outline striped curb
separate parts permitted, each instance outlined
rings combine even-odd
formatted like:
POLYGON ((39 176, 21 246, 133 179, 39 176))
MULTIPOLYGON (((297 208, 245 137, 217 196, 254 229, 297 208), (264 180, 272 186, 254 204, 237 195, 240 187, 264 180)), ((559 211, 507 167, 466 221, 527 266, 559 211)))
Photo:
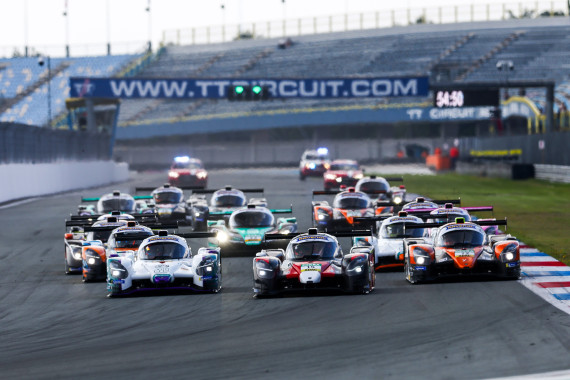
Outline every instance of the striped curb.
POLYGON ((521 278, 519 282, 533 292, 554 306, 570 315, 570 267, 545 253, 541 252, 535 248, 529 247, 521 243, 520 247, 521 265, 521 278))

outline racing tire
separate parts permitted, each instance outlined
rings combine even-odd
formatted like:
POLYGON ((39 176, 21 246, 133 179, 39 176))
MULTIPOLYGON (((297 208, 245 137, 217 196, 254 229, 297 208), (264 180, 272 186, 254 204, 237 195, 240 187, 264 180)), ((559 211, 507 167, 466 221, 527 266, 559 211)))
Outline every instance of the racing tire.
POLYGON ((306 175, 305 177, 301 172, 299 177, 301 181, 304 181, 306 179, 306 175))
POLYGON ((411 269, 409 261, 409 257, 405 259, 404 270, 405 276, 407 281, 411 284, 415 285, 419 283, 419 281, 418 280, 414 278, 413 274, 411 271, 411 269))
POLYGON ((65 273, 66 275, 70 275, 71 273, 69 266, 67 263, 67 259, 65 262, 65 273))

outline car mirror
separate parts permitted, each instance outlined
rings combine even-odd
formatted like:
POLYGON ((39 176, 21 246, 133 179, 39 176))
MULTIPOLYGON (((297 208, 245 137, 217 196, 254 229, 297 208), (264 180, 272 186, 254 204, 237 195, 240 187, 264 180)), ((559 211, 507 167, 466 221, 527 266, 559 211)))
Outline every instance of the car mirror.
POLYGON ((66 240, 70 240, 73 239, 73 234, 71 233, 67 233, 64 235, 64 239, 66 240))

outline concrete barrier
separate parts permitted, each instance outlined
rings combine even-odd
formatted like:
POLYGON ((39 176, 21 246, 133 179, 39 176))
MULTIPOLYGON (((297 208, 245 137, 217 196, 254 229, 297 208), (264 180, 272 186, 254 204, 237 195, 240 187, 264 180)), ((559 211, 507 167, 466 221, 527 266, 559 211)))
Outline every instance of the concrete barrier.
POLYGON ((37 164, 18 164, 0 165, 0 178, 4 179, 0 191, 0 202, 5 202, 13 200, 91 187, 126 181, 129 177, 129 166, 125 163, 117 163, 113 161, 88 161, 84 162, 68 162, 37 164))
POLYGON ((535 178, 546 180, 553 182, 557 182, 570 183, 570 166, 556 165, 549 165, 535 164, 535 178))

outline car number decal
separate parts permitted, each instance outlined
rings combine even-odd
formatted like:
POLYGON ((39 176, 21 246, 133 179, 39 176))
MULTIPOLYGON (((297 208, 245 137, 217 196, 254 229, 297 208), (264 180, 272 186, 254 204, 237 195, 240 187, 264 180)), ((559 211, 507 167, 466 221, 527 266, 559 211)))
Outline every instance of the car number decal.
POLYGON ((475 254, 474 250, 470 249, 459 249, 455 251, 455 257, 474 257, 475 254))
POLYGON ((316 264, 311 263, 307 264, 302 264, 301 267, 301 272, 306 271, 316 271, 320 272, 321 270, 321 264, 316 264))
POLYGON ((154 273, 157 274, 169 274, 170 272, 170 267, 167 265, 156 265, 154 268, 154 273))

